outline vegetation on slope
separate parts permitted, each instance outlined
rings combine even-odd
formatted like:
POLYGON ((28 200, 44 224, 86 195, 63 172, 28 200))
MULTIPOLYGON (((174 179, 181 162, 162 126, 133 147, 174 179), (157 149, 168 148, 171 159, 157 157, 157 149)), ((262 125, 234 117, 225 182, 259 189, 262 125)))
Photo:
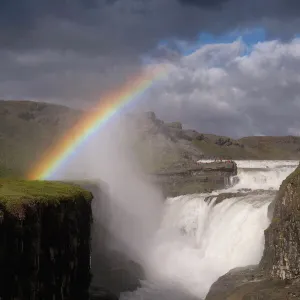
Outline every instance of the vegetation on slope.
POLYGON ((300 159, 300 137, 288 136, 278 136, 274 137, 270 136, 259 136, 245 137, 237 140, 227 137, 208 134, 203 134, 201 138, 193 141, 203 152, 205 156, 213 156, 234 159, 300 159))
POLYGON ((77 111, 58 105, 52 105, 44 103, 39 103, 28 101, 0 101, 0 176, 24 176, 33 164, 39 159, 46 149, 56 142, 59 137, 79 119, 81 113, 77 111))
POLYGON ((91 193, 86 191, 80 187, 76 185, 68 184, 60 182, 51 181, 30 181, 22 180, 4 179, 0 179, 0 206, 4 207, 8 211, 13 212, 26 205, 37 204, 58 204, 63 201, 67 201, 82 198, 88 201, 92 199, 91 193))
MULTIPOLYGON (((227 137, 210 134, 203 134, 196 131, 183 129, 180 122, 166 123, 157 119, 154 113, 149 112, 138 116, 128 116, 132 123, 132 147, 136 157, 148 172, 160 171, 176 165, 181 166, 201 158, 248 159, 300 159, 300 137, 247 137, 237 140, 227 137)), ((0 101, 0 177, 23 177, 41 157, 45 150, 58 141, 61 136, 78 121, 83 112, 58 105, 25 101, 0 101)))

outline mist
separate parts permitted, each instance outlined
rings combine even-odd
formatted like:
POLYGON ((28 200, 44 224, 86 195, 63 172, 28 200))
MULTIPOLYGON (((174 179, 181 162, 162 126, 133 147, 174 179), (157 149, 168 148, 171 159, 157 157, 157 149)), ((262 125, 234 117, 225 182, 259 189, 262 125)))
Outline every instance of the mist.
MULTIPOLYGON (((235 267, 258 264, 264 250, 264 230, 269 226, 268 207, 275 195, 261 193, 253 195, 236 196, 214 206, 214 201, 219 193, 224 193, 225 189, 210 194, 183 195, 175 198, 164 199, 161 192, 148 179, 134 151, 135 131, 129 119, 120 117, 90 138, 78 151, 71 160, 58 171, 59 179, 72 180, 89 180, 104 188, 103 181, 107 184, 108 195, 107 199, 96 196, 93 203, 94 228, 93 233, 93 252, 100 252, 103 246, 119 251, 142 266, 144 270, 144 280, 136 291, 123 293, 127 288, 117 288, 122 300, 155 299, 204 299, 211 285, 222 275, 235 267), (110 239, 103 238, 102 227, 109 231, 110 239), (209 204, 205 199, 209 195, 214 199, 209 204), (173 298, 176 290, 177 297, 173 298)), ((269 162, 270 170, 263 176, 254 170, 250 174, 243 172, 238 175, 240 183, 254 189, 264 189, 267 182, 272 182, 279 171, 286 176, 285 168, 278 169, 269 162)), ((99 275, 98 283, 106 284, 103 269, 106 257, 98 261, 94 260, 94 267, 99 275)), ((236 193, 238 186, 225 191, 236 193)), ((251 167, 251 162, 243 161, 247 168, 251 167)), ((115 259, 115 266, 119 269, 119 262, 115 259)), ((126 276, 122 276, 120 281, 127 280, 126 276)))
MULTIPOLYGON (((141 263, 145 259, 144 254, 149 246, 151 238, 160 226, 161 215, 163 211, 163 197, 161 192, 148 180, 139 164, 131 147, 135 137, 129 122, 124 117, 119 117, 89 138, 87 142, 78 149, 77 153, 73 155, 72 159, 57 172, 55 179, 72 180, 89 180, 97 183, 101 189, 104 182, 107 186, 109 195, 108 198, 109 203, 103 204, 104 199, 93 199, 93 210, 94 226, 104 226, 115 239, 104 241, 118 244, 104 245, 114 247, 123 252, 131 259, 141 263)), ((93 239, 102 238, 94 234, 93 239)), ((93 229, 97 233, 97 227, 93 229)), ((99 245, 104 244, 99 241, 99 245)))

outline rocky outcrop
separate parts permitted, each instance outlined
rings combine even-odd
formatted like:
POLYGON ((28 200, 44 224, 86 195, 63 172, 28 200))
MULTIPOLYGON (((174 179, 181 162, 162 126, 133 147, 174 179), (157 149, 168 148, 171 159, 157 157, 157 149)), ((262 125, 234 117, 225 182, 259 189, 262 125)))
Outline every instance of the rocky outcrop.
POLYGON ((165 196, 176 196, 186 194, 209 192, 218 189, 222 189, 229 186, 231 177, 237 175, 237 165, 233 162, 216 162, 212 163, 190 164, 180 166, 176 166, 172 169, 167 170, 163 172, 157 173, 152 175, 152 179, 162 190, 165 196))
POLYGON ((225 275, 219 278, 212 286, 205 300, 293 300, 300 299, 300 282, 296 280, 292 281, 286 281, 272 278, 265 276, 257 266, 250 266, 243 268, 239 268, 232 270, 225 275))
POLYGON ((300 167, 298 167, 282 184, 276 200, 274 204, 273 220, 269 227, 265 232, 265 250, 260 265, 263 269, 268 274, 273 278, 284 279, 294 279, 300 277, 300 167))
POLYGON ((92 219, 91 208, 92 195, 77 186, 53 182, 38 182, 7 180, 0 180, 0 187, 0 298, 8 300, 13 299, 89 299, 88 290, 90 282, 90 232, 92 219))
POLYGON ((293 173, 284 180, 274 202, 269 209, 269 215, 273 213, 272 221, 265 233, 265 248, 264 253, 259 265, 250 267, 236 269, 231 271, 218 279, 212 286, 206 298, 206 300, 279 300, 287 299, 288 300, 300 299, 300 196, 300 166, 293 173))

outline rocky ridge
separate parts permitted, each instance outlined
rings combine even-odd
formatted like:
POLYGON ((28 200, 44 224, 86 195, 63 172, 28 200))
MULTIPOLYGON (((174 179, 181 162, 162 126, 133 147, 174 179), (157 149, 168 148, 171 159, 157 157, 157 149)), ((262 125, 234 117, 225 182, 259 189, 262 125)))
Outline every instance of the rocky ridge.
MULTIPOLYGON (((300 159, 300 137, 289 136, 283 137, 247 137, 239 139, 211 134, 202 133, 186 128, 179 122, 166 123, 161 120, 152 112, 131 114, 125 117, 132 126, 129 135, 132 148, 147 172, 161 171, 175 164, 203 158, 246 159, 300 159)), ((29 101, 6 101, 0 100, 0 176, 24 176, 32 166, 32 162, 39 160, 42 154, 66 133, 86 112, 54 104, 29 101)))

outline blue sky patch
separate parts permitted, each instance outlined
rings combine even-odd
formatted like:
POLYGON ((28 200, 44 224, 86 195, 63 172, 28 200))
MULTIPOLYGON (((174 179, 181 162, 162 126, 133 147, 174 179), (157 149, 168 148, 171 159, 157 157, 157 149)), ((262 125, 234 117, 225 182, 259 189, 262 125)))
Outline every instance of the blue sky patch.
POLYGON ((252 47, 259 42, 264 42, 266 39, 266 31, 261 27, 257 27, 250 29, 242 30, 237 30, 229 32, 225 34, 219 35, 214 35, 210 33, 204 32, 199 33, 197 40, 193 42, 188 42, 180 40, 173 39, 169 40, 162 40, 159 44, 159 46, 166 46, 169 48, 179 50, 182 54, 186 56, 191 54, 203 46, 208 44, 231 43, 239 39, 242 40, 247 47, 250 52, 252 47))

